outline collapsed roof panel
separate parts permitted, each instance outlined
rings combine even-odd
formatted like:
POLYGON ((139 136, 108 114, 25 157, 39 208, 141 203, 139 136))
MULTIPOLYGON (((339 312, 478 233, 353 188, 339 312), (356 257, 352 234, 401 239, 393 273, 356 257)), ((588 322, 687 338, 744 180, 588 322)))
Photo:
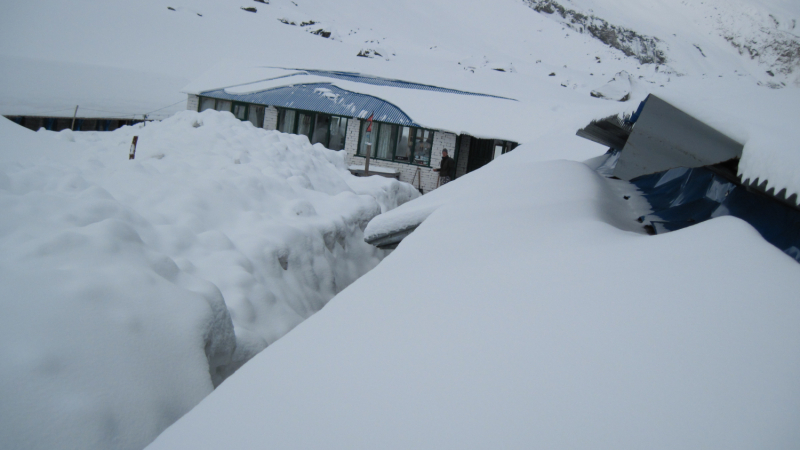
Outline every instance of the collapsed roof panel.
POLYGON ((626 142, 621 156, 613 174, 620 179, 627 180, 680 167, 693 168, 717 164, 742 157, 743 145, 682 111, 656 96, 651 94, 644 102, 638 117, 626 142))
POLYGON ((753 192, 738 184, 721 177, 710 168, 679 168, 660 173, 639 177, 632 181, 643 194, 652 207, 653 212, 639 219, 652 233, 657 234, 681 229, 715 217, 730 215, 746 221, 760 233, 763 238, 800 263, 800 211, 780 203, 760 193, 753 192))

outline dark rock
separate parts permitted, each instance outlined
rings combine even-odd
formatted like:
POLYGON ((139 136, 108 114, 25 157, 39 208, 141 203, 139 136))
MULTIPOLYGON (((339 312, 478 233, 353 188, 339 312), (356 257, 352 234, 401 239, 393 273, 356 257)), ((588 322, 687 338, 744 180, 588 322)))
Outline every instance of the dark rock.
POLYGON ((588 34, 609 46, 621 51, 627 56, 635 57, 642 64, 652 63, 663 64, 667 61, 664 51, 659 48, 661 42, 658 38, 638 34, 632 30, 610 24, 603 19, 592 15, 586 15, 566 8, 554 0, 523 0, 528 6, 538 12, 560 16, 560 22, 567 27, 584 34, 588 34))
POLYGON ((168 6, 167 9, 172 11, 176 11, 177 10, 173 8, 168 6))
POLYGON ((258 10, 254 7, 241 7, 242 10, 249 12, 256 13, 257 11, 258 10))
POLYGON ((321 36, 325 38, 330 38, 332 32, 321 29, 317 29, 319 30, 311 31, 309 32, 312 34, 321 36))
POLYGON ((555 76, 557 75, 553 72, 552 71, 549 75, 549 76, 553 77, 551 76, 555 76))

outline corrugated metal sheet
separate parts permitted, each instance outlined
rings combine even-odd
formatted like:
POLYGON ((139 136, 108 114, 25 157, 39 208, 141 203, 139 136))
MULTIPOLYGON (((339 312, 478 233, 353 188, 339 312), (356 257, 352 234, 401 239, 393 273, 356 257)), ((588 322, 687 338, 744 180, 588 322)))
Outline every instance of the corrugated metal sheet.
POLYGON ((317 70, 303 70, 310 75, 322 76, 354 82, 382 86, 430 91, 455 94, 488 97, 509 100, 515 100, 509 98, 498 96, 451 89, 393 79, 369 76, 350 72, 324 71, 317 70))
POLYGON ((407 126, 419 126, 397 106, 376 97, 347 91, 329 83, 312 83, 306 84, 280 87, 253 93, 243 94, 230 94, 221 89, 201 93, 200 96, 248 103, 305 110, 335 115, 365 119, 373 112, 374 120, 407 126))

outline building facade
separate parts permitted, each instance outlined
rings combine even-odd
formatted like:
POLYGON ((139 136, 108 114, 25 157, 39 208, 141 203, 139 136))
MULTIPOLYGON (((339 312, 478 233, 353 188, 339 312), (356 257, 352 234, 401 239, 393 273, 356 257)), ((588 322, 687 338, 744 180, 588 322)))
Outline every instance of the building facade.
MULTIPOLYGON (((211 109, 230 112, 240 120, 248 121, 259 128, 306 136, 312 144, 320 144, 332 150, 344 150, 353 174, 363 174, 368 148, 371 148, 370 168, 385 176, 393 176, 418 188, 426 194, 440 185, 439 169, 443 149, 456 161, 456 178, 482 166, 501 154, 513 149, 517 143, 491 139, 478 139, 468 135, 424 127, 416 123, 401 110, 391 103, 376 97, 342 89, 335 85, 318 81, 313 83, 301 83, 276 86, 261 90, 240 92, 232 89, 216 89, 189 95, 186 109, 200 111, 211 109), (367 130, 372 117, 372 130, 367 130)), ((386 85, 397 88, 436 90, 445 89, 394 80, 387 80, 353 74, 329 73, 331 77, 349 77, 348 81, 386 85)), ((456 91, 452 91, 464 95, 483 95, 456 91)), ((317 77, 325 72, 314 72, 317 77)))

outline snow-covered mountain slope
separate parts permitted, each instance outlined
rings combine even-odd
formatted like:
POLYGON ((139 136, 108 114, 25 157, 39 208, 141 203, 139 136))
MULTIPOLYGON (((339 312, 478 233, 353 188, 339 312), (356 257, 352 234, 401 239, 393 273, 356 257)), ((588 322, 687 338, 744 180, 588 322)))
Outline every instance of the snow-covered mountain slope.
POLYGON ((419 195, 411 185, 383 178, 363 179, 349 175, 342 154, 309 144, 307 138, 260 130, 228 113, 184 111, 160 123, 124 128, 108 133, 32 132, 0 118, 0 288, 4 313, 0 318, 0 448, 140 449, 192 407, 239 366, 322 307, 334 295, 377 264, 385 254, 364 242, 362 230, 371 217, 419 195), (139 136, 135 160, 127 160, 133 135, 139 136))
POLYGON ((0 23, 0 39, 7 43, 0 52, 0 65, 7 78, 0 88, 0 111, 4 114, 31 114, 70 109, 81 103, 87 116, 111 112, 162 117, 180 108, 168 106, 181 100, 179 86, 225 58, 247 59, 267 65, 351 70, 428 82, 494 84, 480 75, 497 68, 520 75, 530 83, 543 83, 542 76, 556 71, 558 83, 592 90, 622 69, 660 84, 680 76, 742 76, 755 83, 797 85, 797 22, 800 18, 800 7, 794 2, 774 0, 761 2, 688 0, 666 3, 653 0, 613 2, 536 0, 405 2, 382 4, 361 0, 337 2, 276 0, 266 3, 249 1, 159 0, 119 3, 85 0, 66 2, 49 1, 6 4, 0 23), (591 36, 597 26, 607 42, 623 40, 628 31, 649 40, 656 39, 663 58, 651 58, 660 68, 642 66, 643 57, 631 57, 591 36), (461 81, 457 71, 475 73, 461 81), (131 79, 148 79, 151 83, 130 83, 131 79), (102 88, 115 93, 97 97, 102 88), (576 20, 590 18, 594 26, 576 20), (625 30, 615 37, 608 30, 625 30))
MULTIPOLYGON (((423 200, 440 209, 378 269, 343 293, 325 312, 271 348, 162 439, 158 446, 241 442, 290 447, 427 446, 524 447, 664 445, 733 448, 751 443, 796 443, 796 297, 797 267, 740 222, 727 218, 654 239, 625 231, 625 204, 581 164, 536 164, 553 159, 585 160, 606 150, 573 134, 592 119, 632 111, 651 91, 746 144, 740 171, 744 178, 770 179, 770 186, 800 193, 797 117, 800 103, 796 51, 800 4, 792 0, 617 0, 465 0, 371 2, 363 0, 142 0, 130 2, 44 0, 5 4, 0 19, 0 114, 69 115, 80 104, 79 116, 166 117, 186 107, 182 88, 216 65, 344 70, 515 98, 511 106, 479 101, 441 105, 407 104, 415 119, 524 143, 512 153, 423 200), (591 96, 592 91, 619 94, 624 103, 591 96), (427 270, 442 271, 442 280, 419 275, 427 270), (477 194, 468 201, 447 191, 477 194)), ((214 388, 208 365, 224 375, 321 306, 346 283, 378 263, 378 254, 361 242, 359 222, 382 201, 390 208, 408 198, 407 188, 369 180, 342 182, 343 165, 323 150, 211 114, 183 114, 160 124, 106 134, 26 133, 0 120, 0 195, 9 214, 1 215, 4 306, 0 439, 5 447, 139 448, 214 388), (124 159, 132 134, 141 133, 139 155, 133 163, 124 159)))
POLYGON ((271 448, 374 449, 533 449, 612 448, 793 449, 800 440, 800 390, 796 381, 800 375, 800 306, 796 294, 800 288, 800 265, 764 240, 745 222, 726 216, 669 234, 649 236, 635 229, 638 203, 625 183, 608 181, 582 164, 565 161, 537 162, 535 149, 522 147, 434 192, 443 205, 376 268, 338 295, 321 311, 251 361, 147 448, 154 450, 248 448, 256 444, 271 448))

